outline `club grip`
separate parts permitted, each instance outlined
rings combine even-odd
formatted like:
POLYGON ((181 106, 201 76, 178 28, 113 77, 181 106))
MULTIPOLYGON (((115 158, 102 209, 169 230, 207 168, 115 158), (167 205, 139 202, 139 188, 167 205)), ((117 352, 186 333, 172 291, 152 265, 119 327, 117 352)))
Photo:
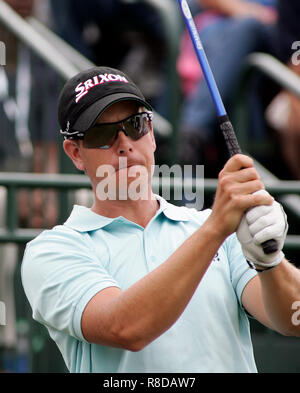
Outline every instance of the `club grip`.
MULTIPOLYGON (((225 140, 230 156, 241 153, 241 150, 236 137, 232 124, 229 119, 230 118, 227 115, 219 117, 219 124, 225 140)), ((278 245, 276 240, 272 239, 269 240, 264 242, 262 245, 263 250, 266 255, 276 252, 278 249, 278 245)))
POLYGON ((219 124, 226 144, 229 152, 230 156, 241 153, 241 150, 236 137, 232 124, 229 119, 230 118, 227 115, 219 117, 219 124))

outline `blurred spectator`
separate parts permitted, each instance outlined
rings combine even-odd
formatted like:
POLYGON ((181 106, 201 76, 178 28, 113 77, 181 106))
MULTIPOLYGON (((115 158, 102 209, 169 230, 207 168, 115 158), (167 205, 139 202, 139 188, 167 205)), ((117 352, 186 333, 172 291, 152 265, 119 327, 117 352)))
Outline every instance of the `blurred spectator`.
MULTIPOLYGON (((18 72, 24 71, 24 66, 27 61, 25 52, 19 48, 17 40, 12 36, 0 25, 0 35, 2 39, 9 41, 9 52, 10 56, 5 67, 0 67, 0 114, 2 145, 0 152, 0 164, 3 170, 18 170, 23 166, 19 164, 18 156, 23 147, 18 136, 16 131, 24 126, 24 108, 18 109, 19 99, 22 93, 16 90, 23 87, 18 82, 18 72), (15 97, 12 97, 12 90, 15 90, 15 97), (15 124, 15 132, 12 136, 13 127, 15 124), (11 87, 15 80, 14 89, 11 87)), ((14 279, 15 275, 17 256, 17 246, 13 244, 2 244, 0 247, 0 300, 4 302, 5 306, 5 324, 0 327, 0 372, 10 372, 14 371, 14 364, 17 363, 16 357, 18 344, 15 308, 14 279)), ((32 12, 34 4, 34 0, 5 0, 11 7, 23 17, 29 16, 32 12)), ((2 213, 0 217, 0 223, 1 227, 5 226, 4 220, 5 204, 6 197, 5 191, 2 187, 0 193, 0 208, 2 213)))
MULTIPOLYGON (((256 1, 236 0, 190 0, 192 7, 200 5, 203 10, 193 15, 218 87, 226 109, 230 113, 231 98, 237 82, 244 58, 253 51, 271 51, 272 45, 271 41, 272 33, 277 17, 277 12, 275 8, 275 1, 258 0, 256 1)), ((205 153, 205 163, 216 163, 218 152, 216 148, 215 132, 216 124, 216 110, 204 79, 187 32, 185 32, 182 41, 181 52, 178 62, 178 70, 182 80, 183 101, 180 131, 181 143, 181 155, 183 163, 195 164, 202 161, 205 153)))
POLYGON ((33 10, 35 0, 5 0, 6 3, 10 5, 13 9, 23 17, 25 18, 31 15, 33 10))
MULTIPOLYGON (((56 102, 57 94, 55 88, 61 88, 57 84, 57 75, 42 61, 12 34, 2 26, 4 40, 10 43, 7 53, 7 66, 0 68, 0 114, 2 127, 1 131, 3 138, 8 142, 2 147, 3 151, 1 158, 1 169, 8 171, 27 171, 37 173, 57 173, 59 169, 59 162, 57 138, 56 102)), ((29 192, 21 190, 18 195, 19 199, 19 219, 21 227, 42 227, 53 226, 57 221, 57 201, 55 192, 36 190, 29 192)), ((34 15, 40 3, 33 0, 5 0, 9 5, 24 18, 34 15)))
POLYGON ((54 25, 55 30, 63 39, 96 64, 105 64, 111 67, 119 68, 135 79, 146 97, 157 110, 163 114, 163 103, 161 99, 163 92, 164 67, 165 51, 163 26, 158 14, 153 7, 143 1, 137 0, 88 0, 84 1, 78 0, 51 0, 54 25))
MULTIPOLYGON (((300 180, 300 99, 290 92, 286 91, 281 91, 273 100, 267 109, 266 114, 266 118, 268 122, 278 133, 279 143, 283 157, 290 171, 290 176, 296 180, 300 180)), ((286 64, 294 72, 300 76, 300 26, 299 22, 300 10, 300 4, 299 0, 279 0, 278 8, 279 16, 275 37, 277 44, 277 55, 279 60, 286 64)))

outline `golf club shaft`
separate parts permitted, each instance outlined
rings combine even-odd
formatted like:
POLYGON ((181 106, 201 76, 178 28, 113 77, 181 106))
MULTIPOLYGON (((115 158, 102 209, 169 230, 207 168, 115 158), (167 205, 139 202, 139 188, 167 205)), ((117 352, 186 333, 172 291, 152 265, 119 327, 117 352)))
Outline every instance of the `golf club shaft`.
MULTIPOLYGON (((213 100, 217 111, 219 124, 223 134, 230 156, 241 153, 241 149, 240 148, 231 122, 230 121, 222 100, 204 49, 188 4, 186 0, 178 0, 180 7, 192 40, 193 45, 203 73, 213 100)), ((278 247, 276 240, 271 239, 261 244, 266 255, 277 251, 278 247)))

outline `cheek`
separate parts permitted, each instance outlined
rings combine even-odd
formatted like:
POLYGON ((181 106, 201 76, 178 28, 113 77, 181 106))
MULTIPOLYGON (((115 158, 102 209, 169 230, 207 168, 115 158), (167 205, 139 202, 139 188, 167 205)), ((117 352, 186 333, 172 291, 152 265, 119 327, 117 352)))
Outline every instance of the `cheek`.
POLYGON ((84 159, 85 169, 86 174, 94 181, 97 179, 97 170, 99 173, 99 168, 100 168, 106 163, 105 158, 99 157, 99 152, 90 150, 88 153, 84 155, 84 159))
POLYGON ((153 150, 153 154, 156 150, 156 144, 153 132, 153 129, 149 134, 151 145, 153 150))
POLYGON ((154 154, 154 150, 148 148, 145 153, 144 158, 145 156, 145 164, 147 168, 148 172, 152 176, 154 169, 155 161, 154 154))
POLYGON ((144 141, 143 139, 143 144, 142 149, 145 157, 147 157, 147 161, 152 161, 150 162, 154 163, 154 153, 156 149, 156 145, 154 137, 152 132, 151 132, 146 135, 144 141))

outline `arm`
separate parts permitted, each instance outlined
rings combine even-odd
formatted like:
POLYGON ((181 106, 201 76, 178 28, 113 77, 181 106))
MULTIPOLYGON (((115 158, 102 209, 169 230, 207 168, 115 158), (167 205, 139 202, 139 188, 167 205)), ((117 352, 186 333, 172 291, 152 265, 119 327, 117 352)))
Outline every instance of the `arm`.
POLYGON ((212 9, 217 12, 223 14, 227 16, 233 16, 237 15, 240 11, 240 10, 245 4, 246 3, 242 0, 225 0, 227 1, 221 0, 198 0, 199 6, 200 4, 203 8, 207 8, 212 9))
POLYGON ((243 216, 236 233, 242 247, 243 252, 248 262, 259 272, 255 280, 246 287, 244 291, 242 301, 247 311, 267 326, 285 335, 300 335, 300 330, 299 325, 294 323, 293 314, 296 310, 293 308, 300 298, 300 271, 285 259, 282 250, 288 229, 288 225, 286 215, 281 205, 274 200, 272 204, 268 206, 259 206, 249 210, 243 216), (261 244, 270 238, 275 239, 278 247, 276 251, 268 255, 263 252, 261 244))
POLYGON ((246 287, 243 293, 242 301, 244 306, 251 315, 268 327, 282 334, 287 335, 300 336, 300 324, 295 323, 293 316, 296 310, 294 306, 300 299, 300 271, 284 258, 281 263, 274 268, 258 274, 246 287))
POLYGON ((226 16, 238 18, 247 17, 252 17, 257 19, 265 23, 274 23, 277 18, 277 14, 275 10, 257 3, 252 3, 242 0, 197 0, 202 7, 211 9, 226 16))
POLYGON ((88 304, 82 316, 82 330, 85 337, 88 341, 104 345, 120 347, 135 351, 140 349, 159 336, 173 324, 181 314, 188 303, 215 254, 222 243, 223 238, 219 237, 208 220, 201 228, 195 233, 163 264, 125 291, 115 288, 108 288, 98 293, 88 304))
POLYGON ((141 349, 168 329, 178 318, 184 310, 218 249, 226 238, 235 231, 245 210, 251 207, 264 204, 269 204, 273 201, 270 196, 252 193, 263 187, 253 166, 253 161, 247 156, 237 155, 228 161, 219 176, 219 184, 211 214, 207 221, 171 255, 169 259, 156 269, 125 291, 115 288, 108 288, 95 295, 88 304, 82 316, 82 332, 88 341, 100 344, 124 348, 135 351, 141 349))

